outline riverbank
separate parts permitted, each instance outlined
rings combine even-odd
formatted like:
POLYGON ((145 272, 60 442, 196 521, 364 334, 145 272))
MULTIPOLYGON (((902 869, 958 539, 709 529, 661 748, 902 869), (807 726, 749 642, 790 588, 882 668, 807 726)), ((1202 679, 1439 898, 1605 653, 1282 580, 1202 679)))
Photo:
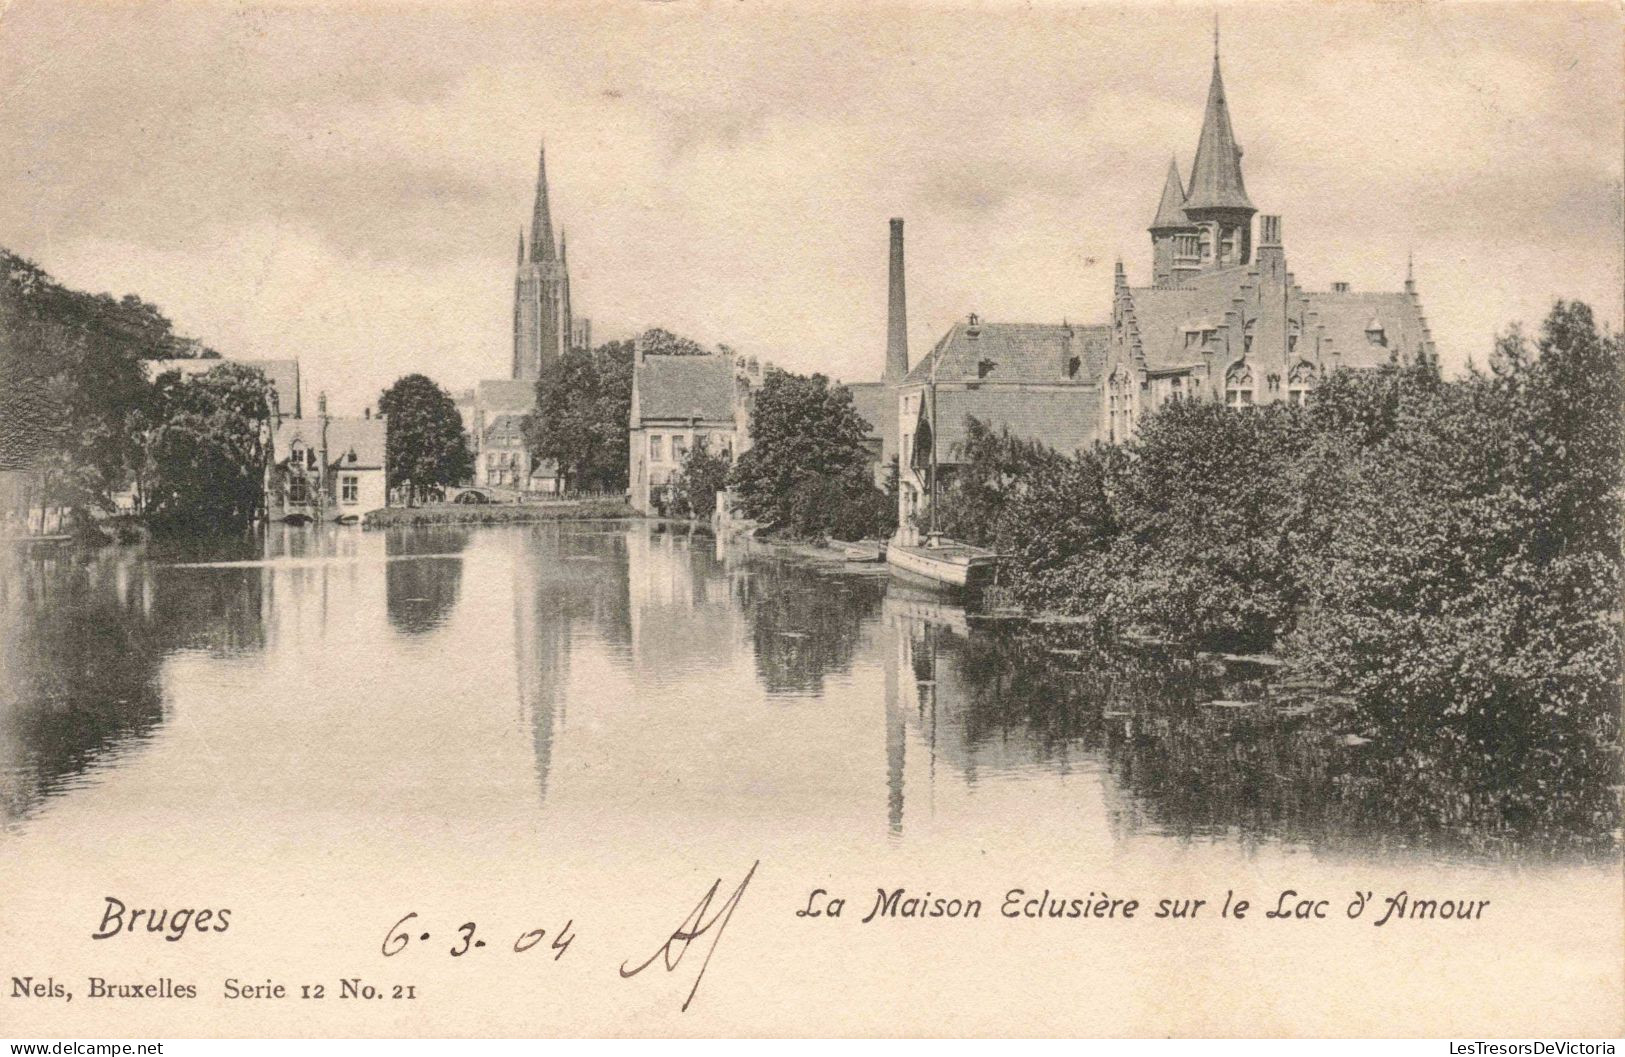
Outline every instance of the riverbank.
POLYGON ((464 504, 442 503, 411 507, 389 507, 370 511, 362 519, 366 528, 385 528, 405 526, 525 523, 570 520, 607 520, 634 519, 642 517, 622 500, 594 499, 590 500, 511 504, 464 504))

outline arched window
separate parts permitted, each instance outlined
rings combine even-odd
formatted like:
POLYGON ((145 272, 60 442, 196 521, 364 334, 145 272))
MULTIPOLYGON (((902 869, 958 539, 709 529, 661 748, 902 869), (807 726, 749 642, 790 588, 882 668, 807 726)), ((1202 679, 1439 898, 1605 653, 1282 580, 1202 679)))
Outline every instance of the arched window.
POLYGON ((1288 378, 1288 402, 1293 405, 1301 405, 1306 402, 1308 391, 1314 387, 1317 374, 1315 366, 1307 361, 1300 361, 1291 368, 1288 378))
POLYGON ((1108 384, 1108 422, 1110 438, 1114 443, 1128 440, 1134 429, 1134 383, 1128 370, 1119 365, 1113 372, 1108 384))
POLYGON ((1376 346, 1387 346, 1385 329, 1380 319, 1374 317, 1367 325, 1365 332, 1369 343, 1376 346))
POLYGON ((1245 361, 1238 361, 1226 371, 1226 404, 1231 407, 1250 406, 1254 403, 1254 380, 1252 371, 1245 361))

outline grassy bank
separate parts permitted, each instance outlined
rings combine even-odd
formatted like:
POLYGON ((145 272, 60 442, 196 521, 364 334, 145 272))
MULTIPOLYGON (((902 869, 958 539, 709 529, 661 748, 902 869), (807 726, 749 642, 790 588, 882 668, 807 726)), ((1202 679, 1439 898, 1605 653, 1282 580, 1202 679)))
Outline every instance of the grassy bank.
POLYGON ((590 500, 516 504, 495 504, 487 505, 442 503, 411 507, 389 507, 368 512, 363 519, 367 528, 406 526, 457 524, 496 524, 572 520, 593 520, 635 518, 640 516, 622 500, 596 499, 590 500))

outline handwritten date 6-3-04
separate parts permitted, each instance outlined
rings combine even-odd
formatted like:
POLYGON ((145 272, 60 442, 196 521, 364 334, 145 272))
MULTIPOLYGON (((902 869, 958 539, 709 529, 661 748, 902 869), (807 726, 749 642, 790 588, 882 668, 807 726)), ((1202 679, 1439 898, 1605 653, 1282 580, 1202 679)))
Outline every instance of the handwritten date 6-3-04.
MULTIPOLYGON (((381 952, 386 958, 399 954, 414 943, 427 944, 433 937, 432 932, 421 926, 408 926, 419 917, 415 911, 407 914, 390 929, 381 946, 381 952)), ((468 921, 455 928, 452 944, 447 950, 451 957, 462 957, 487 946, 486 941, 477 936, 478 928, 476 922, 468 921)), ((548 949, 554 952, 554 961, 561 959, 575 938, 572 918, 554 932, 548 949)), ((535 928, 520 934, 512 943, 512 952, 522 954, 541 944, 549 936, 545 928, 535 928)))

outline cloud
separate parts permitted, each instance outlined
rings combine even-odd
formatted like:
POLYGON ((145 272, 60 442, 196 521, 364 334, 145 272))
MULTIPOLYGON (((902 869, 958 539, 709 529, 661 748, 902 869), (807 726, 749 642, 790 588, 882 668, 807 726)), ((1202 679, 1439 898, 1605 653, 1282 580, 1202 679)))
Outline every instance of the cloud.
MULTIPOLYGON (((313 384, 358 388, 354 403, 397 374, 420 369, 454 386, 504 372, 509 358, 513 233, 528 220, 537 138, 547 135, 555 225, 569 228, 574 300, 604 338, 656 324, 853 380, 875 373, 884 343, 886 218, 908 218, 911 346, 918 357, 950 321, 975 308, 1000 319, 1103 319, 1109 308, 1110 262, 1120 254, 1136 279, 1148 268, 1147 224, 1171 153, 1188 173, 1208 82, 1208 14, 1205 10, 819 5, 786 9, 563 5, 535 9, 239 8, 221 4, 106 6, 15 0, 0 20, 0 241, 87 288, 136 291, 174 311, 179 325, 231 353, 302 356, 313 384)), ((1512 318, 1538 318, 1552 293, 1617 303, 1622 142, 1618 12, 1605 6, 1343 5, 1225 9, 1225 81, 1255 203, 1285 217, 1288 253, 1302 281, 1393 287, 1414 250, 1426 308, 1452 359, 1480 353, 1489 331, 1512 318)))

